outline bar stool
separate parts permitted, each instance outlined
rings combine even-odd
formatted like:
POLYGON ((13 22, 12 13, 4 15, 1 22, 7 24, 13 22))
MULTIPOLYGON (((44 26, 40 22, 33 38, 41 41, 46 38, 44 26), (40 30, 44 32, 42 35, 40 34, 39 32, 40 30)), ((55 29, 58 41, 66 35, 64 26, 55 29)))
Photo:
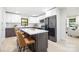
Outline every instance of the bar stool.
POLYGON ((35 42, 36 41, 31 38, 25 38, 21 31, 17 30, 19 31, 16 31, 17 41, 19 48, 18 52, 19 51, 23 51, 21 50, 25 51, 25 49, 27 46, 32 44, 35 43, 35 42))

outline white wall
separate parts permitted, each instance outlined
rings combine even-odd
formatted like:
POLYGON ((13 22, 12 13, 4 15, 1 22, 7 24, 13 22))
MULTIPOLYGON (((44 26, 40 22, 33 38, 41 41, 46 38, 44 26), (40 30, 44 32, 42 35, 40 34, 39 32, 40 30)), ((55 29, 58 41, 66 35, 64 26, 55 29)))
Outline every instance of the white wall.
POLYGON ((61 24, 60 26, 61 20, 60 22, 61 18, 60 19, 61 14, 59 8, 56 9, 57 21, 57 41, 60 41, 61 39, 61 31, 60 33, 61 29, 60 31, 61 28, 61 24))
POLYGON ((60 10, 60 34, 61 32, 60 36, 61 40, 65 40, 66 38, 66 23, 67 17, 66 19, 66 14, 65 10, 67 9, 63 8, 61 9, 60 10))
POLYGON ((65 8, 65 9, 67 16, 78 16, 79 14, 79 7, 69 7, 65 8))
POLYGON ((76 16, 76 25, 77 23, 79 27, 79 16, 76 16))
POLYGON ((3 40, 5 37, 5 21, 6 23, 5 19, 6 20, 5 8, 1 8, 0 6, 0 42, 2 38, 3 40))

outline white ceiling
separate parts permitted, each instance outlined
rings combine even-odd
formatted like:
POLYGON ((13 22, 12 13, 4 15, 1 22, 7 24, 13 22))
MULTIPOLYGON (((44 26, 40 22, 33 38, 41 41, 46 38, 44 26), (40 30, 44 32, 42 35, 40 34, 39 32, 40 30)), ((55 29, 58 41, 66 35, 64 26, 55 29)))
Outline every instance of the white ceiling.
POLYGON ((6 7, 6 11, 13 13, 15 13, 18 14, 16 13, 26 16, 39 16, 41 14, 45 13, 45 11, 51 9, 53 7, 6 7))

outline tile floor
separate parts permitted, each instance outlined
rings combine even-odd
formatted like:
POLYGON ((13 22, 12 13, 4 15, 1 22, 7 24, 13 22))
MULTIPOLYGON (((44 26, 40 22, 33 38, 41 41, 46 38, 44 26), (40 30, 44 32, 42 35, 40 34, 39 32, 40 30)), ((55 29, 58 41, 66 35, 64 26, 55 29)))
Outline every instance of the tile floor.
MULTIPOLYGON (((48 41, 48 52, 79 52, 79 38, 74 38, 68 37, 64 40, 60 41, 56 43, 49 40, 48 41)), ((11 38, 6 38, 2 43, 1 41, 0 48, 0 52, 17 52, 17 46, 16 41, 16 37, 9 37, 11 38)), ((30 50, 25 51, 28 52, 30 52, 30 50)))
POLYGON ((49 41, 48 42, 48 52, 79 52, 79 38, 72 37, 74 38, 70 37, 66 36, 68 37, 64 40, 60 41, 56 43, 49 41))

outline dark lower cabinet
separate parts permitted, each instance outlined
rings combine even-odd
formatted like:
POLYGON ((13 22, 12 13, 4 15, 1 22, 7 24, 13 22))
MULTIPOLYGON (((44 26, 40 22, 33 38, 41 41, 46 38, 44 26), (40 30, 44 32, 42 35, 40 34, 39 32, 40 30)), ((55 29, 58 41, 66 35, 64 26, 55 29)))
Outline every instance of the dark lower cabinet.
POLYGON ((48 28, 49 34, 48 32, 49 40, 50 40, 54 42, 57 42, 56 35, 56 29, 54 28, 48 28))
POLYGON ((32 51, 39 52, 47 52, 48 44, 48 33, 40 33, 42 34, 33 35, 34 38, 36 42, 30 46, 29 46, 32 51))
POLYGON ((5 36, 7 37, 11 37, 16 36, 14 28, 6 28, 5 31, 5 36))
POLYGON ((48 28, 49 34, 49 36, 54 36, 55 38, 55 28, 48 28))

